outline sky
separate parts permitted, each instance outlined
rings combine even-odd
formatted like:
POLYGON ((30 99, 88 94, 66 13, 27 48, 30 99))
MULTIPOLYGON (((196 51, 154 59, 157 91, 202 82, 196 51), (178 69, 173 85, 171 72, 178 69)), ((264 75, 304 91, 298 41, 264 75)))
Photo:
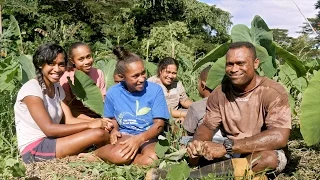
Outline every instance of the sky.
POLYGON ((296 37, 300 35, 295 31, 300 31, 303 24, 305 20, 294 3, 295 1, 299 8, 306 18, 315 18, 319 10, 316 10, 314 4, 318 1, 316 0, 201 0, 199 1, 204 2, 210 5, 216 5, 216 7, 229 12, 233 16, 231 20, 235 24, 244 24, 250 27, 251 22, 254 16, 257 15, 261 16, 270 28, 289 29, 289 36, 296 37))

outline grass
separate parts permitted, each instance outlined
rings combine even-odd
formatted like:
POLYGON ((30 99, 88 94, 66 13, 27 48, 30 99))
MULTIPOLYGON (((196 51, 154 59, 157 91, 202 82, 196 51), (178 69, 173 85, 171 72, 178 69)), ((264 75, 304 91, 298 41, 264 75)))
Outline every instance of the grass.
MULTIPOLYGON (((117 166, 101 162, 88 163, 84 160, 67 158, 57 159, 49 161, 30 164, 26 165, 26 175, 23 179, 103 179, 144 179, 145 173, 152 167, 144 168, 133 165, 127 166, 117 166)), ((282 180, 303 179, 303 180, 320 179, 320 144, 311 147, 307 147, 302 138, 299 128, 299 122, 297 116, 293 120, 293 127, 288 145, 291 155, 288 165, 285 169, 276 179, 282 180)), ((12 174, 14 171, 8 171, 8 167, 1 165, 2 164, 10 160, 7 159, 17 159, 21 162, 20 158, 17 151, 17 143, 15 134, 13 109, 16 93, 0 93, 0 119, 1 117, 0 126, 1 134, 0 139, 0 152, 1 156, 0 160, 0 179, 13 179, 12 174)), ((171 143, 177 145, 176 139, 172 138, 171 143)), ((155 166, 159 166, 160 162, 157 162, 155 166)), ((182 135, 179 131, 177 134, 182 135)))

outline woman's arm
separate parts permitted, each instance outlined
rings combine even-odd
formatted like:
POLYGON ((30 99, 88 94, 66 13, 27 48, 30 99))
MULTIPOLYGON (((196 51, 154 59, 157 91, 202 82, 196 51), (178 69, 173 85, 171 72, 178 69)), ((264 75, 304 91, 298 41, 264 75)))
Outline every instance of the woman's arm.
POLYGON ((187 98, 187 99, 180 100, 180 105, 181 103, 182 107, 187 108, 189 108, 193 102, 192 100, 191 102, 191 100, 187 98))
POLYGON ((136 136, 139 136, 139 140, 140 138, 142 142, 144 142, 148 140, 152 139, 158 136, 163 130, 165 123, 166 122, 162 119, 154 119, 153 121, 154 123, 148 130, 136 136))
POLYGON ((170 112, 171 112, 171 116, 175 118, 185 118, 187 113, 187 111, 184 111, 171 109, 170 112))
POLYGON ((72 112, 71 111, 69 106, 67 105, 65 100, 61 102, 61 106, 64 113, 65 119, 65 124, 69 124, 86 123, 90 122, 95 119, 87 116, 85 115, 84 115, 85 117, 80 116, 74 117, 72 112))
POLYGON ((69 125, 67 124, 57 124, 53 123, 44 105, 43 101, 40 97, 34 96, 26 96, 21 102, 25 103, 32 117, 37 124, 46 136, 51 137, 62 137, 77 133, 83 131, 87 129, 96 128, 104 128, 108 122, 103 120, 93 121, 89 123, 82 123, 69 125))

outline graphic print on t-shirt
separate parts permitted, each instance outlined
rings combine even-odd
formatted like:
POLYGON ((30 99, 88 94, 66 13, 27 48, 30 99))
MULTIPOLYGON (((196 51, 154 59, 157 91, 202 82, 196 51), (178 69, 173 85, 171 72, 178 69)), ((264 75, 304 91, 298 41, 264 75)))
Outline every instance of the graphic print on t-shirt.
POLYGON ((126 111, 120 112, 118 116, 116 117, 117 121, 120 126, 124 126, 132 130, 135 130, 141 132, 148 130, 152 124, 150 120, 147 119, 152 118, 151 113, 149 116, 148 114, 151 110, 151 108, 149 107, 144 107, 140 109, 139 108, 139 102, 140 101, 136 100, 136 110, 135 114, 133 114, 130 112, 126 111))

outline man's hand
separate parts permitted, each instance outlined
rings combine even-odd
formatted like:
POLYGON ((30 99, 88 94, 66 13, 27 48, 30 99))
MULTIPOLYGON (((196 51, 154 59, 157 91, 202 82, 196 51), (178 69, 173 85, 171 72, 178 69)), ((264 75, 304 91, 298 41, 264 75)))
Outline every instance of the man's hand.
POLYGON ((110 136, 110 143, 113 145, 117 142, 118 138, 122 137, 122 135, 119 131, 114 129, 115 130, 111 131, 110 136))
POLYGON ((224 145, 208 141, 205 141, 203 144, 203 150, 201 155, 205 157, 208 160, 212 160, 216 158, 220 158, 224 156, 227 152, 224 146, 224 145))
POLYGON ((139 135, 135 135, 137 136, 133 136, 124 141, 119 143, 121 145, 123 145, 122 149, 120 151, 121 157, 124 157, 126 159, 134 159, 135 156, 139 148, 144 141, 142 139, 139 135))
POLYGON ((189 157, 194 158, 195 158, 202 155, 203 147, 203 145, 204 141, 194 140, 192 142, 188 143, 187 148, 187 150, 189 157))

